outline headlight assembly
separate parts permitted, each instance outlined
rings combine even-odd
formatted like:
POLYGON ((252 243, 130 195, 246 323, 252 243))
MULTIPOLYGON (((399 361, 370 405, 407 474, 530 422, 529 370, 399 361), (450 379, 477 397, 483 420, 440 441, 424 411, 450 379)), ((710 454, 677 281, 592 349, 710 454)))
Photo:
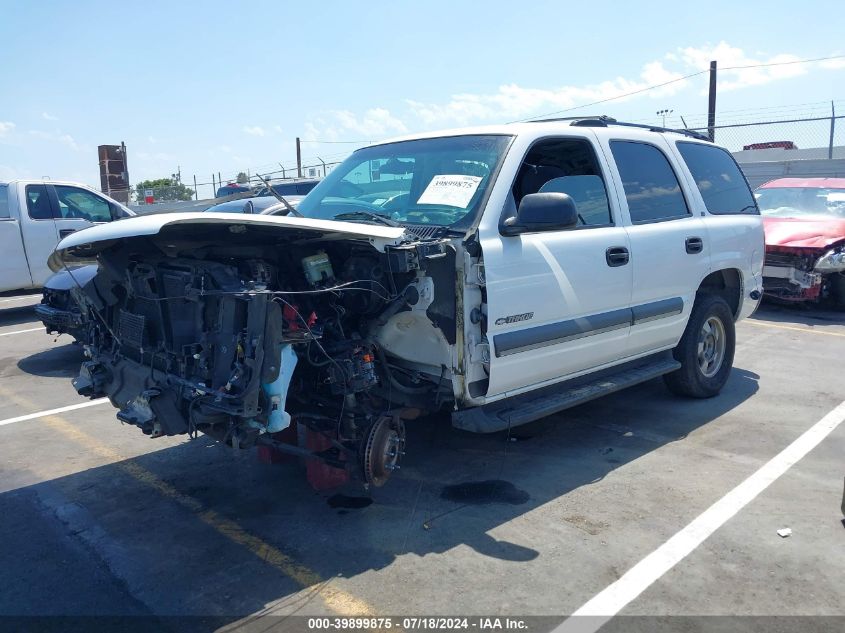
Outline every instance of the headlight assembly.
POLYGON ((841 250, 832 249, 820 258, 815 265, 815 271, 823 273, 845 271, 845 250, 841 250))

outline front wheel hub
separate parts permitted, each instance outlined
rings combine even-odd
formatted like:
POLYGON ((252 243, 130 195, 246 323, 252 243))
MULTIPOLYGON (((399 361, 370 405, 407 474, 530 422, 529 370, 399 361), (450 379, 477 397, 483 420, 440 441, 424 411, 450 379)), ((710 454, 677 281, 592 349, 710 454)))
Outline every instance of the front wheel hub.
POLYGON ((719 317, 711 316, 704 323, 699 333, 697 349, 697 359, 701 374, 708 378, 715 376, 721 368, 725 357, 726 343, 726 334, 724 325, 719 317))
POLYGON ((405 452, 405 431, 404 424, 398 416, 382 416, 375 421, 365 434, 362 453, 362 467, 364 479, 367 483, 379 487, 385 484, 392 473, 399 469, 399 463, 405 452))

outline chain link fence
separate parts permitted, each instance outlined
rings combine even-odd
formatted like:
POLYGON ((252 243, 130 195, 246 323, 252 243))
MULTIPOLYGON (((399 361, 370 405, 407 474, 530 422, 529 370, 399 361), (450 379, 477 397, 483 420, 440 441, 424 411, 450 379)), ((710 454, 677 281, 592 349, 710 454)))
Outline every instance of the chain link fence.
POLYGON ((265 188, 264 179, 275 185, 294 183, 299 180, 322 178, 341 162, 330 162, 302 166, 302 177, 298 176, 297 169, 286 169, 281 167, 277 170, 263 171, 258 175, 243 172, 247 177, 239 183, 236 175, 229 179, 222 178, 220 173, 211 175, 211 180, 199 181, 196 175, 189 180, 172 179, 169 185, 147 188, 137 184, 127 192, 111 192, 126 200, 128 194, 129 205, 142 207, 162 204, 185 203, 185 207, 196 206, 202 207, 212 205, 210 201, 252 191, 256 193, 265 188), (191 201, 206 204, 190 205, 191 201))
MULTIPOLYGON (((766 155, 761 152, 766 152, 770 155, 799 150, 792 155, 793 159, 812 159, 845 158, 845 116, 829 116, 800 119, 792 119, 718 125, 714 127, 714 141, 734 153, 759 152, 760 160, 766 155)), ((710 131, 708 127, 689 128, 705 135, 710 131)))

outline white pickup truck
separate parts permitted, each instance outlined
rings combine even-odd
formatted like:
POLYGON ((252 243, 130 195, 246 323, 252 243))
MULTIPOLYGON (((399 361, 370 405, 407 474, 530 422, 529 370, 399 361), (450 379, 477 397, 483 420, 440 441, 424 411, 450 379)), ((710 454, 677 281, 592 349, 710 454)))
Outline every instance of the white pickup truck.
POLYGON ((15 180, 5 183, 0 181, 0 251, 3 255, 3 264, 0 268, 0 292, 5 291, 41 287, 52 273, 46 261, 60 240, 75 231, 123 217, 132 216, 136 214, 115 201, 88 187, 78 183, 42 180, 36 181, 15 180))
POLYGON ((754 312, 762 294, 763 229, 755 199, 730 153, 696 135, 587 117, 422 134, 373 145, 354 152, 285 217, 204 213, 145 216, 82 231, 63 239, 51 260, 53 268, 95 259, 99 268, 73 287, 87 324, 87 360, 73 383, 83 396, 109 396, 121 419, 153 437, 200 431, 240 449, 260 444, 346 469, 380 486, 397 467, 405 448, 405 420, 426 423, 418 414, 448 407, 455 427, 478 432, 502 431, 660 375, 676 393, 697 397, 714 397, 728 380, 734 355, 734 322, 754 312), (295 427, 314 440, 289 445, 285 431, 295 427))

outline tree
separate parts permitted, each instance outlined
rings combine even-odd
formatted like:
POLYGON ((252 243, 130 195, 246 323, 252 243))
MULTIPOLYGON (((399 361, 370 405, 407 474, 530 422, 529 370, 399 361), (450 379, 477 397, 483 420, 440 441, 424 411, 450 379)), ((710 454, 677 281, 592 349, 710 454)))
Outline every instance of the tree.
POLYGON ((135 189, 138 200, 143 200, 145 196, 145 190, 152 189, 154 193, 154 197, 156 201, 166 201, 191 200, 194 195, 194 191, 183 184, 171 178, 158 178, 160 179, 146 180, 136 184, 135 189))
POLYGON ((239 172, 237 176, 236 181, 238 184, 246 184, 248 181, 248 177, 246 173, 244 172, 239 172))

